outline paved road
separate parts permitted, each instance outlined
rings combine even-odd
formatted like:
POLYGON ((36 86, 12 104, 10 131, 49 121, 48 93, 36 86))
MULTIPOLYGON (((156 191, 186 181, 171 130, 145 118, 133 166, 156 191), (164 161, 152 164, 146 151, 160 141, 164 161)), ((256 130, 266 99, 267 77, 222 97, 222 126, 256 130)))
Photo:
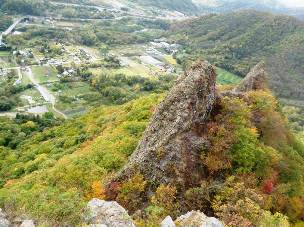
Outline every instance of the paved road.
POLYGON ((39 83, 35 78, 32 72, 32 71, 31 67, 27 67, 25 72, 24 72, 25 74, 29 79, 35 86, 36 88, 40 93, 46 102, 51 103, 53 109, 56 113, 60 115, 66 119, 67 119, 67 116, 62 112, 55 107, 56 101, 56 99, 54 95, 50 93, 48 89, 45 87, 39 84, 39 83))

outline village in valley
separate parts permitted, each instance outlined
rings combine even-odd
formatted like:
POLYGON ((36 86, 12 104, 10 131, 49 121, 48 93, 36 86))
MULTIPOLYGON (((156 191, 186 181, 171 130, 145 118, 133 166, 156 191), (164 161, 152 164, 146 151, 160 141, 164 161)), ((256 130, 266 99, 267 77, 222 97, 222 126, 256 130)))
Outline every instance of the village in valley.
MULTIPOLYGON (((29 88, 18 94, 21 103, 10 111, 0 112, 0 115, 15 116, 16 113, 26 113, 41 114, 50 111, 59 117, 68 117, 85 111, 89 108, 91 103, 87 103, 82 97, 88 95, 93 96, 97 91, 90 87, 90 84, 79 80, 77 73, 77 69, 84 67, 94 74, 103 73, 104 70, 119 73, 123 73, 129 75, 137 75, 145 77, 156 77, 161 74, 176 74, 176 62, 172 55, 178 50, 178 45, 167 43, 165 38, 160 39, 156 39, 143 46, 130 45, 125 47, 125 49, 117 48, 110 49, 107 53, 103 53, 93 47, 72 45, 64 42, 50 40, 42 46, 33 48, 24 46, 18 46, 13 49, 5 43, 1 41, 1 45, 0 60, 1 64, 0 73, 0 81, 5 80, 9 75, 15 78, 14 86, 28 86, 29 88), (102 65, 106 58, 117 59, 117 65, 112 68, 110 67, 103 68, 102 65), (72 100, 67 104, 60 100, 67 95, 72 100)), ((38 26, 50 26, 62 23, 62 20, 47 19, 44 21, 34 18, 22 18, 5 32, 5 37, 17 37, 21 35, 24 28, 38 26)), ((74 29, 70 27, 60 27, 60 29, 74 29)), ((69 26, 73 26, 73 22, 69 22, 69 26)))
MULTIPOLYGON (((172 83, 183 69, 177 62, 176 56, 182 52, 182 47, 168 39, 165 35, 171 19, 183 19, 185 15, 178 13, 157 12, 158 18, 151 17, 150 12, 145 12, 138 9, 126 8, 120 5, 114 7, 105 7, 54 2, 55 7, 64 7, 68 9, 80 9, 85 11, 89 16, 72 17, 68 11, 60 16, 34 16, 14 17, 13 22, 9 28, 2 32, 0 42, 0 83, 7 83, 8 77, 11 84, 18 88, 12 94, 15 104, 5 103, 0 106, 0 116, 14 116, 18 113, 44 114, 51 111, 56 117, 67 118, 87 112, 91 107, 102 104, 119 104, 134 98, 136 93, 159 89, 158 82, 163 86, 169 86, 159 79, 172 83), (112 85, 106 89, 98 84, 107 75, 119 75, 125 77, 135 77, 143 83, 152 83, 147 88, 138 90, 135 85, 112 85)), ((238 81, 238 77, 221 70, 222 75, 229 80, 238 81)))

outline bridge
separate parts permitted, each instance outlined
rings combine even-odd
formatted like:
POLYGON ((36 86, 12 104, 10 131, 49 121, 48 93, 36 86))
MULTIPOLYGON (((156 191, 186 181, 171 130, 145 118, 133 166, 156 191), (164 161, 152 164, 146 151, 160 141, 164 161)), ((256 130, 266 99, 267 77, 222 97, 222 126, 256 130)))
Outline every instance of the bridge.
POLYGON ((2 42, 3 36, 6 36, 12 33, 15 29, 18 24, 25 21, 29 20, 29 17, 23 17, 18 19, 12 24, 12 25, 3 32, 2 33, 1 35, 0 33, 0 46, 5 44, 3 42, 3 40, 2 42))

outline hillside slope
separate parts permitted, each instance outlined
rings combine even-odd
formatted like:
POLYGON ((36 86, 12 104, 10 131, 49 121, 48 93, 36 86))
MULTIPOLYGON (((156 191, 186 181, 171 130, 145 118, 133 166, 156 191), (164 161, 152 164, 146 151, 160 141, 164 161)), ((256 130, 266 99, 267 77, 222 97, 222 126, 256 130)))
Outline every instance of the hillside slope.
POLYGON ((280 0, 249 0, 245 1, 241 0, 192 0, 198 7, 201 11, 209 13, 219 13, 230 12, 247 9, 257 10, 265 12, 281 13, 297 17, 302 19, 304 14, 304 9, 300 7, 292 7, 291 2, 287 2, 280 0))
POLYGON ((161 95, 152 95, 121 106, 99 108, 81 117, 70 120, 60 126, 51 128, 35 135, 21 143, 15 150, 0 146, 0 177, 1 181, 0 190, 0 207, 7 209, 7 213, 12 215, 25 214, 37 220, 40 224, 46 222, 48 226, 69 224, 74 226, 81 222, 81 211, 87 199, 100 196, 102 183, 110 176, 127 162, 127 157, 133 152, 142 133, 148 123, 154 107, 160 101, 161 95))
POLYGON ((161 9, 165 9, 170 10, 177 11, 188 14, 192 15, 197 13, 199 12, 199 8, 191 1, 193 0, 153 0, 155 1, 147 0, 132 0, 135 2, 144 6, 153 6, 161 9))
POLYGON ((274 91, 282 98, 301 100, 304 98, 304 44, 304 23, 292 17, 276 15, 252 11, 240 11, 240 12, 216 15, 212 15, 204 16, 200 18, 173 25, 171 30, 172 34, 171 39, 186 46, 186 52, 190 58, 197 55, 202 56, 218 66, 242 76, 246 75, 251 67, 257 63, 260 59, 264 59, 267 65, 267 69, 271 76, 270 84, 274 91))
POLYGON ((86 202, 93 198, 115 199, 132 213, 140 209, 133 217, 138 226, 156 226, 168 213, 174 217, 188 210, 200 210, 207 214, 214 214, 230 226, 245 226, 251 223, 267 223, 274 227, 276 223, 286 223, 288 215, 290 222, 303 222, 303 180, 304 148, 289 131, 285 120, 279 111, 277 101, 265 87, 258 84, 260 80, 251 79, 266 74, 260 67, 256 67, 236 91, 215 88, 215 69, 208 63, 196 63, 178 82, 158 108, 154 111, 159 102, 163 99, 163 95, 150 95, 120 106, 96 109, 84 116, 68 121, 62 125, 41 132, 26 140, 15 149, 0 147, 0 164, 2 184, 0 190, 0 205, 11 218, 22 215, 35 219, 40 226, 53 226, 76 225, 82 223, 82 212, 86 202), (194 164, 202 170, 190 175, 194 164), (128 171, 117 175, 124 165, 128 171), (229 215, 229 209, 233 209, 235 216, 229 215), (128 157, 135 151, 128 165, 128 157), (281 212, 273 215, 268 211, 281 212), (151 122, 145 133, 145 127, 151 122))

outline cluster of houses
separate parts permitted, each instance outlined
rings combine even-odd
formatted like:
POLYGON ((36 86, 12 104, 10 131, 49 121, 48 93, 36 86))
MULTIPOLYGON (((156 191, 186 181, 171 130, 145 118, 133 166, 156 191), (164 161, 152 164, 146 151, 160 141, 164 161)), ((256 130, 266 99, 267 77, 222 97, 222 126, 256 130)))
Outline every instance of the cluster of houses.
POLYGON ((92 57, 88 52, 83 49, 80 48, 79 50, 75 52, 71 52, 68 50, 66 48, 63 44, 57 44, 61 46, 61 50, 63 54, 64 53, 68 55, 69 59, 64 60, 62 59, 57 59, 46 57, 37 61, 41 65, 47 64, 54 65, 56 66, 61 65, 70 61, 73 61, 77 63, 81 63, 83 59, 84 60, 88 61, 92 59, 92 57))
POLYGON ((149 64, 154 66, 158 68, 162 71, 168 73, 173 73, 175 72, 175 68, 171 65, 164 63, 164 54, 160 51, 162 50, 166 52, 168 54, 173 55, 177 53, 179 46, 178 44, 169 44, 166 38, 162 38, 160 39, 156 39, 152 42, 150 42, 151 46, 147 47, 146 54, 139 57, 140 61, 145 64, 149 64))
POLYGON ((18 51, 13 51, 13 55, 16 56, 20 56, 24 58, 33 58, 33 54, 31 50, 16 50, 18 51))
POLYGON ((177 53, 177 52, 180 47, 180 45, 178 44, 173 44, 175 43, 171 44, 167 42, 169 41, 165 38, 159 38, 161 39, 156 39, 152 42, 150 42, 151 45, 156 48, 163 49, 168 53, 173 55, 177 53))
POLYGON ((58 74, 57 77, 58 78, 71 77, 75 75, 76 74, 76 70, 72 68, 68 69, 65 69, 62 74, 58 74))

